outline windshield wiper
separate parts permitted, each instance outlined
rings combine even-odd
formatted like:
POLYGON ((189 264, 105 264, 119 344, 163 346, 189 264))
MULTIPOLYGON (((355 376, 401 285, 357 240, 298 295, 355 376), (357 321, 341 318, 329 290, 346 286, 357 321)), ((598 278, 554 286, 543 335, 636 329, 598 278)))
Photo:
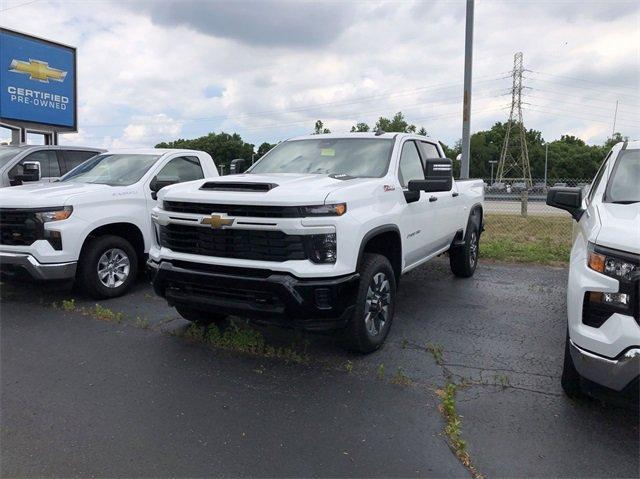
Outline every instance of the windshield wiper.
POLYGON ((611 201, 612 204, 632 204, 640 202, 640 200, 619 200, 615 201, 611 201))

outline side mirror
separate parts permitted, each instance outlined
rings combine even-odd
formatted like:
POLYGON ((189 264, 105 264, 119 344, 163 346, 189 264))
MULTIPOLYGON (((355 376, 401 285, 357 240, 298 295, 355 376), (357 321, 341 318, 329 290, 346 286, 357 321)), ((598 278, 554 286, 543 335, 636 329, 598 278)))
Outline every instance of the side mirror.
POLYGON ((568 211, 575 220, 579 221, 585 210, 582 207, 582 188, 574 187, 551 187, 547 194, 546 204, 553 207, 568 211))
POLYGON ((231 161, 230 166, 230 174, 240 174, 245 172, 247 168, 246 163, 244 159, 235 159, 231 161))
POLYGON ((409 181, 408 186, 409 191, 416 191, 435 192, 450 191, 453 185, 452 170, 452 160, 444 158, 436 158, 434 159, 427 159, 425 167, 426 175, 426 179, 422 180, 413 180, 409 181))
POLYGON ((38 182, 41 178, 41 166, 39 161, 26 161, 22 164, 23 172, 21 175, 17 175, 17 179, 23 182, 38 182))
POLYGON ((163 178, 154 177, 150 183, 151 196, 153 200, 157 200, 157 193, 163 188, 170 185, 174 184, 179 183, 179 178, 175 177, 161 177, 163 178))

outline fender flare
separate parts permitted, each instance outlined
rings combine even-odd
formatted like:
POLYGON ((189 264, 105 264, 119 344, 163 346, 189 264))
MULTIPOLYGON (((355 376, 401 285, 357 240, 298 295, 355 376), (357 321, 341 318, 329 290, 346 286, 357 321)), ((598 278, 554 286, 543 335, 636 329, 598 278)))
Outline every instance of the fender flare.
POLYGON ((397 233, 400 240, 400 258, 401 264, 403 259, 402 252, 402 237, 400 233, 400 230, 397 225, 391 224, 386 224, 375 227, 366 233, 363 237, 360 244, 357 261, 357 268, 361 263, 365 246, 370 239, 382 233, 392 232, 397 233))

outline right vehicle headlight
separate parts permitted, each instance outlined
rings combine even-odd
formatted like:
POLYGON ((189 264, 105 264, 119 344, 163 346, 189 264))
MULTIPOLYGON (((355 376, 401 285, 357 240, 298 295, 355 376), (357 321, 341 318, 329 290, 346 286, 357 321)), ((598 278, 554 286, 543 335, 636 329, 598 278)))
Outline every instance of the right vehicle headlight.
POLYGON ((592 269, 596 271, 612 277, 618 279, 629 281, 633 280, 637 271, 639 271, 638 265, 622 257, 618 257, 611 253, 605 254, 596 250, 594 245, 590 242, 588 250, 588 266, 592 269))

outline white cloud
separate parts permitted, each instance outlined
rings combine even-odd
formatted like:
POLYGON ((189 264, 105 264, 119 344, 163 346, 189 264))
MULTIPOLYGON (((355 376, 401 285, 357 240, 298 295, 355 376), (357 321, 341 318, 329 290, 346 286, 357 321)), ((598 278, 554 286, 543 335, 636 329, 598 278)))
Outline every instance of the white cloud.
MULTIPOLYGON (((203 135, 210 131, 236 131, 255 144, 309 132, 318 118, 334 131, 346 130, 357 121, 373 122, 402 109, 409 121, 425 126, 432 135, 452 144, 460 135, 464 30, 464 2, 330 3, 327 9, 322 4, 279 2, 264 7, 264 2, 189 3, 189 9, 174 19, 167 16, 171 6, 152 16, 148 8, 158 2, 40 2, 7 11, 0 20, 3 25, 79 46, 79 134, 64 137, 64 142, 114 146, 150 146, 162 140, 203 135), (215 6, 225 9, 213 23, 215 6), (257 9, 249 16, 241 13, 253 5, 257 9)), ((510 82, 505 73, 511 68, 514 51, 523 51, 527 73, 525 124, 540 130, 548 140, 569 132, 599 143, 610 133, 616 99, 620 100, 619 131, 638 138, 640 127, 637 111, 640 98, 640 70, 638 59, 640 6, 632 2, 480 2, 476 6, 472 130, 481 129, 506 119, 510 82)), ((7 7, 19 2, 3 2, 7 7)))

